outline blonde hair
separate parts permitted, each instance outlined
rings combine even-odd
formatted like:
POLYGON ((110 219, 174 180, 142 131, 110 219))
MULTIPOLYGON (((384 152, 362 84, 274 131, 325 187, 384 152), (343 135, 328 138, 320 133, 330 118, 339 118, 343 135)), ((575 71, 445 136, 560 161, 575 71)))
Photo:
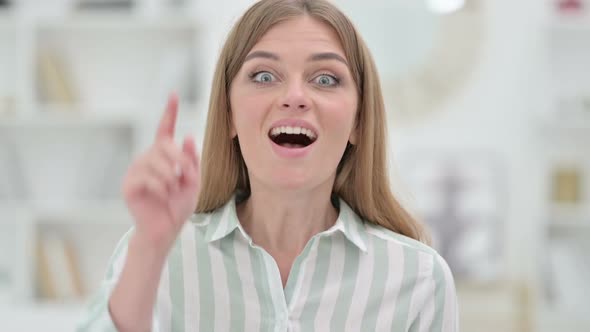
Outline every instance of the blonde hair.
POLYGON ((426 230, 401 205, 391 192, 387 170, 386 149, 386 114, 379 79, 374 62, 367 47, 348 18, 332 4, 324 0, 261 0, 247 10, 230 32, 219 58, 214 75, 202 156, 201 177, 201 191, 196 212, 209 212, 220 207, 228 201, 236 191, 250 192, 248 173, 237 138, 231 139, 231 109, 229 94, 232 81, 240 69, 247 54, 262 36, 277 23, 303 15, 308 15, 331 26, 338 34, 356 84, 359 102, 357 116, 357 143, 347 147, 338 167, 333 192, 347 202, 356 213, 368 222, 380 225, 395 232, 426 243, 430 241, 426 230))

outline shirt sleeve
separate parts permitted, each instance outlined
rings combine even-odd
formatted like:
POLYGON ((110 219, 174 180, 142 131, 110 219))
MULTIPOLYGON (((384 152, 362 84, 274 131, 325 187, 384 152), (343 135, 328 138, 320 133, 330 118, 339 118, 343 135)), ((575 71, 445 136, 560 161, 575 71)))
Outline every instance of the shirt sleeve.
POLYGON ((434 318, 433 322, 437 322, 441 324, 442 328, 440 331, 445 332, 459 332, 459 313, 456 288, 452 272, 447 263, 438 253, 434 258, 433 275, 435 290, 434 288, 435 303, 434 318))
POLYGON ((421 292, 426 295, 421 303, 421 308, 408 330, 410 332, 428 331, 447 332, 459 332, 459 327, 458 306, 456 289, 452 273, 446 261, 436 252, 433 257, 431 273, 428 277, 421 280, 428 281, 422 284, 421 292))
POLYGON ((418 277, 416 288, 412 301, 416 301, 417 311, 416 316, 413 316, 412 320, 407 330, 409 332, 459 332, 459 313, 455 283, 452 272, 447 263, 437 252, 430 252, 429 267, 424 269, 424 274, 418 277))
POLYGON ((133 231, 132 227, 120 240, 115 249, 108 263, 106 273, 98 289, 93 295, 83 315, 76 328, 76 332, 93 332, 97 331, 104 332, 118 332, 116 328, 109 312, 108 304, 111 293, 115 286, 118 280, 126 258, 129 239, 133 231))

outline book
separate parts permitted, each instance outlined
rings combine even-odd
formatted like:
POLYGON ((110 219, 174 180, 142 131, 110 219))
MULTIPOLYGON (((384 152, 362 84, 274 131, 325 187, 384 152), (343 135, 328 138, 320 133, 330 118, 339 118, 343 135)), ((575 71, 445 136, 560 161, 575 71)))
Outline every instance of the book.
POLYGON ((46 299, 61 300, 79 299, 83 297, 84 293, 84 289, 82 279, 77 260, 72 243, 62 236, 55 232, 48 232, 45 234, 39 234, 37 246, 37 279, 39 296, 46 299))
POLYGON ((37 293, 39 297, 47 299, 57 299, 57 294, 54 285, 53 277, 51 272, 50 263, 49 253, 45 250, 43 240, 41 237, 37 238, 36 249, 37 262, 36 266, 37 288, 37 293))
POLYGON ((582 175, 581 170, 576 167, 558 167, 553 170, 552 177, 552 186, 551 190, 553 203, 560 204, 578 204, 581 202, 582 190, 582 175))
POLYGON ((39 87, 38 88, 41 99, 45 102, 55 102, 70 105, 76 103, 76 98, 73 85, 70 76, 66 69, 65 64, 62 58, 57 52, 46 49, 39 52, 37 60, 38 66, 39 87))

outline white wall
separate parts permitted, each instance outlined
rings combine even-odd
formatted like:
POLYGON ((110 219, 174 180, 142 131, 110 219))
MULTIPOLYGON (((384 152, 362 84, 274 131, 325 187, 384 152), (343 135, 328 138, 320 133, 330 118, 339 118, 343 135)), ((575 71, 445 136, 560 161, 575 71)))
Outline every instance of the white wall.
POLYGON ((390 128, 394 156, 413 149, 428 148, 451 150, 484 150, 498 157, 505 166, 509 193, 506 215, 505 242, 506 262, 505 277, 510 278, 529 278, 536 272, 535 259, 540 254, 535 247, 535 240, 539 234, 540 184, 537 170, 535 151, 540 147, 533 141, 534 129, 532 124, 542 89, 542 63, 543 59, 540 36, 544 4, 538 0, 511 1, 505 0, 487 0, 485 4, 485 38, 478 65, 463 89, 430 117, 428 121, 416 126, 390 128))

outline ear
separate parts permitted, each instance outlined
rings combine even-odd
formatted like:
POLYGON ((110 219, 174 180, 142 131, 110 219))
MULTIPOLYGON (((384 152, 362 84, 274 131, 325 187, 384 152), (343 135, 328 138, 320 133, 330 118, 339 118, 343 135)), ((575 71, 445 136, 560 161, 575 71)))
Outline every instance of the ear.
POLYGON ((230 126, 230 138, 232 139, 236 137, 237 135, 236 129, 235 128, 233 124, 233 121, 232 124, 230 126))
POLYGON ((231 111, 228 111, 230 126, 230 138, 232 139, 236 137, 237 136, 237 132, 234 123, 231 111))
POLYGON ((355 145, 356 145, 357 141, 357 138, 356 129, 353 129, 353 131, 350 136, 348 141, 349 141, 350 144, 355 145))
POLYGON ((351 131, 348 142, 353 145, 356 145, 358 141, 359 131, 360 121, 360 117, 361 105, 357 105, 357 108, 354 114, 354 123, 352 129, 351 127, 351 131))
POLYGON ((358 122, 355 122, 355 124, 351 131, 348 142, 353 145, 356 145, 358 137, 358 122))

